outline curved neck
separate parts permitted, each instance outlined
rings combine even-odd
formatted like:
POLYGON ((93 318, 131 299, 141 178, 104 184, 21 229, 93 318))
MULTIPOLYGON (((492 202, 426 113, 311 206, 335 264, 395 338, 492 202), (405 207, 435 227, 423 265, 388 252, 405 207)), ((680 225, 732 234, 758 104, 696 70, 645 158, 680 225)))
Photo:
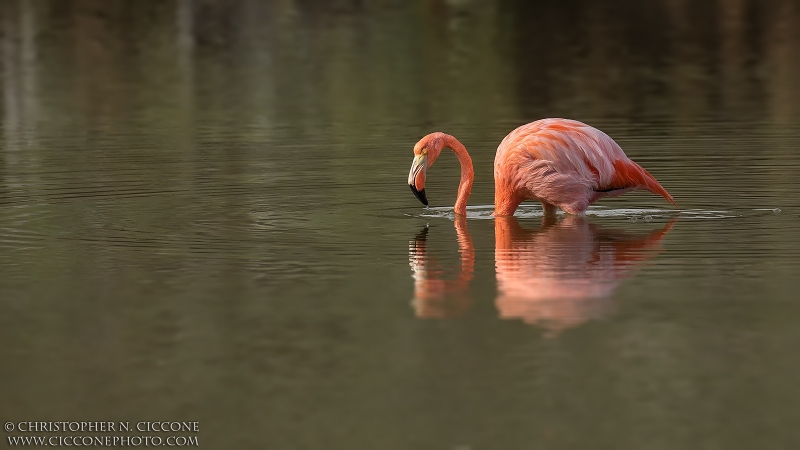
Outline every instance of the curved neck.
POLYGON ((454 208, 454 213, 462 215, 466 215, 466 207, 468 198, 470 194, 474 178, 474 173, 472 161, 465 147, 455 137, 448 135, 444 135, 444 146, 450 148, 456 155, 459 161, 461 168, 461 175, 456 202, 454 208))

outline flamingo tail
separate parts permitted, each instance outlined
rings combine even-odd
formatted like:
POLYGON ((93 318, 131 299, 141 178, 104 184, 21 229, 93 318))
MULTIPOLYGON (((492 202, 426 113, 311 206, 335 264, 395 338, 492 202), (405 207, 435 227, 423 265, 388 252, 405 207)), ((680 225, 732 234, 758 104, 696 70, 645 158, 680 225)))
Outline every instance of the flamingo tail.
POLYGON ((679 207, 672 197, 648 171, 633 161, 629 160, 625 161, 621 160, 614 161, 615 174, 611 184, 615 188, 643 188, 666 199, 669 203, 679 209, 679 207))

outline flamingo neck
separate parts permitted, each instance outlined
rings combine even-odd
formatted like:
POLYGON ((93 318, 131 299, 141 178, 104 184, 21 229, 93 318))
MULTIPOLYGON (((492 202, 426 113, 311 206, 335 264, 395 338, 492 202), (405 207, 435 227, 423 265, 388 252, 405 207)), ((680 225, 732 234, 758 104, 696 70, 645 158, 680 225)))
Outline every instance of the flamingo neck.
POLYGON ((450 148, 456 155, 459 161, 461 168, 461 174, 457 197, 454 209, 455 214, 466 215, 466 209, 467 201, 469 197, 474 179, 474 173, 472 161, 465 147, 455 137, 448 135, 444 135, 444 146, 450 148))

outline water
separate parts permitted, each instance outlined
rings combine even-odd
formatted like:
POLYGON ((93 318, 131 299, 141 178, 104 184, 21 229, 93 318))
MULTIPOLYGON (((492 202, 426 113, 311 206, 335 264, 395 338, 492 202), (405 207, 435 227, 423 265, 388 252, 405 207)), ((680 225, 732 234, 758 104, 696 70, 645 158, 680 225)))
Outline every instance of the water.
POLYGON ((2 4, 3 99, 0 187, 0 417, 10 420, 200 421, 200 445, 207 448, 475 449, 570 448, 796 448, 799 411, 800 275, 800 10, 792 0, 626 3, 577 1, 548 6, 519 1, 354 2, 131 2, 10 0, 2 4), (491 219, 492 163, 497 143, 516 126, 543 117, 570 117, 603 129, 662 183, 683 209, 679 212, 652 194, 638 192, 599 202, 584 219, 567 216, 545 221, 537 204, 524 204, 514 219, 491 219), (456 135, 471 152, 477 176, 466 221, 453 221, 459 163, 445 153, 428 173, 429 210, 421 206, 405 184, 415 141, 435 129, 456 135))

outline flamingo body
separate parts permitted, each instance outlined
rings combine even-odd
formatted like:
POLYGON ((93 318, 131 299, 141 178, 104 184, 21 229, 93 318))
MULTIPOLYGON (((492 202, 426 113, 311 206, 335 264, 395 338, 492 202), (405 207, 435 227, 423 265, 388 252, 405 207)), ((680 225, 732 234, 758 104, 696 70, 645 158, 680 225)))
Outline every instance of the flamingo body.
MULTIPOLYGON (((513 215, 520 203, 528 199, 541 202, 547 214, 553 214, 559 208, 571 214, 583 214, 589 205, 604 197, 620 195, 631 190, 644 189, 661 196, 677 207, 672 197, 646 170, 628 158, 618 144, 600 130, 574 120, 553 118, 539 120, 519 127, 507 135, 498 147, 494 164, 495 192, 495 216, 513 215)), ((415 147, 415 159, 409 178, 409 184, 416 195, 427 204, 424 191, 425 171, 438 156, 444 146, 453 149, 461 162, 462 174, 455 210, 456 214, 465 214, 467 198, 471 190, 473 176, 471 160, 462 144, 452 136, 441 133, 432 133, 420 140, 415 147)))

